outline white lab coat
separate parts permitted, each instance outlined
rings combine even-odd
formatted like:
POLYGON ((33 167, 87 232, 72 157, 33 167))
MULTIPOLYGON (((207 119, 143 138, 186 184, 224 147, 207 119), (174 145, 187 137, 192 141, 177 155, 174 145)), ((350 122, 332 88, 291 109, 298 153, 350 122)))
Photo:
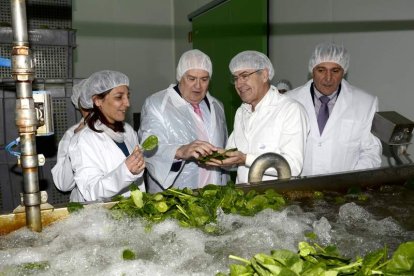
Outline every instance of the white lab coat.
POLYGON ((375 97, 349 84, 346 80, 342 80, 340 93, 322 134, 320 135, 314 106, 310 90, 310 86, 314 80, 310 80, 305 85, 290 91, 285 94, 299 101, 305 108, 309 117, 311 131, 308 139, 306 151, 304 167, 302 175, 307 175, 326 174, 379 167, 381 164, 381 155, 382 149, 380 140, 371 133, 372 120, 378 108, 378 99, 375 97))
MULTIPOLYGON (((72 191, 69 201, 83 202, 109 199, 115 195, 122 194, 129 197, 129 185, 135 182, 139 187, 141 191, 145 191, 145 186, 143 182, 143 173, 136 175, 132 174, 128 169, 125 163, 126 157, 122 151, 108 135, 102 132, 98 133, 85 126, 84 130, 77 134, 77 139, 72 139, 69 150, 69 154, 73 169, 76 186, 72 191)), ((124 141, 129 152, 132 153, 134 147, 138 145, 138 139, 136 133, 129 124, 125 123, 124 141)))
MULTIPOLYGON (((240 106, 236 112, 234 125, 234 129, 229 138, 226 148, 236 148, 240 151, 246 154, 246 164, 242 166, 238 166, 236 183, 244 183, 248 182, 248 174, 250 166, 259 155, 269 152, 273 152, 282 155, 290 165, 292 176, 296 176, 300 174, 302 170, 306 140, 309 131, 307 115, 303 107, 297 102, 279 93, 277 89, 272 85, 269 90, 263 98, 256 106, 254 112, 251 112, 251 105, 244 103, 240 106)), ((276 179, 276 172, 274 169, 266 170, 263 180, 267 180, 276 179)))
POLYGON ((73 171, 68 152, 70 142, 73 136, 75 135, 74 131, 79 125, 80 121, 79 123, 72 126, 67 130, 59 142, 57 156, 57 161, 55 165, 51 171, 53 179, 55 185, 59 190, 64 192, 71 191, 75 186, 73 171))
MULTIPOLYGON (((199 168, 197 163, 190 160, 186 161, 174 160, 177 149, 181 146, 192 142, 197 139, 195 116, 197 116, 189 103, 182 98, 174 89, 175 84, 171 84, 167 89, 157 92, 146 99, 141 112, 141 121, 140 128, 138 132, 139 140, 143 141, 150 135, 157 135, 159 142, 158 146, 154 152, 145 153, 146 167, 149 174, 147 181, 147 188, 149 192, 158 192, 171 187, 181 188, 188 187, 194 189, 199 188, 199 168), (170 171, 174 162, 179 162, 179 171, 170 171)), ((216 98, 207 93, 206 97, 208 98, 211 110, 209 131, 208 134, 210 143, 218 147, 224 148, 227 140, 227 130, 223 106, 216 98)), ((211 172, 211 184, 224 185, 228 179, 228 175, 218 168, 208 168, 211 172)))

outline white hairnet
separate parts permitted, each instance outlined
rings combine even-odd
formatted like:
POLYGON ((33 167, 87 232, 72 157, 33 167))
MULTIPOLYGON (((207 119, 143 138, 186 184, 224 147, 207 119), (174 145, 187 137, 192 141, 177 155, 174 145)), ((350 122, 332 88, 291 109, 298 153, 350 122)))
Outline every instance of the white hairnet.
POLYGON ((84 79, 82 80, 73 86, 72 91, 72 93, 71 100, 73 104, 76 108, 77 109, 79 109, 79 99, 81 94, 84 93, 85 85, 87 79, 84 79))
POLYGON ((324 62, 331 62, 336 63, 342 67, 345 73, 346 73, 349 67, 350 56, 344 46, 340 46, 330 42, 325 42, 317 45, 310 59, 308 68, 310 73, 312 73, 314 67, 324 62))
POLYGON ((271 62, 267 56, 257 51, 243 51, 231 59, 229 66, 229 68, 232 74, 237 71, 241 70, 252 69, 256 70, 263 69, 268 69, 269 73, 269 80, 272 80, 274 73, 274 68, 271 62))
POLYGON ((212 64, 210 58, 205 54, 199 50, 195 49, 186 52, 182 54, 178 63, 176 71, 176 77, 177 81, 180 81, 185 72, 192 69, 199 69, 204 70, 208 72, 211 79, 212 73, 212 64))
POLYGON ((93 108, 93 103, 92 96, 103 93, 112 89, 119 86, 124 85, 129 86, 129 78, 124 74, 120 72, 116 71, 106 70, 102 70, 104 71, 99 71, 92 74, 88 79, 85 85, 84 93, 80 93, 80 103, 83 108, 93 108))
POLYGON ((288 91, 292 89, 292 87, 291 83, 287 80, 279 80, 276 85, 276 88, 279 90, 284 90, 288 91))

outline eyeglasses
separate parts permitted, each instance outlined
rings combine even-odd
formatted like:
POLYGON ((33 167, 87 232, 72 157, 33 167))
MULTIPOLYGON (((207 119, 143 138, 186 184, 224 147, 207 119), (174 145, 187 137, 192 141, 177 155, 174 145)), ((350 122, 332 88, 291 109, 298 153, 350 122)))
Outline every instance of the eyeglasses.
POLYGON ((247 82, 251 75, 252 75, 264 69, 259 69, 250 73, 243 73, 237 76, 235 76, 233 75, 231 79, 232 84, 234 84, 238 82, 238 81, 247 82))

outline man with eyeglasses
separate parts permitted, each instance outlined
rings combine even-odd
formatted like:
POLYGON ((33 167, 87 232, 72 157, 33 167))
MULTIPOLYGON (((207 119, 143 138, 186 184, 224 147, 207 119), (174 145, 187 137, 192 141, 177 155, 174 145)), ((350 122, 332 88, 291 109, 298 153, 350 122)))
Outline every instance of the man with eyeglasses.
POLYGON ((299 101, 305 108, 309 117, 311 130, 307 143, 304 167, 302 175, 328 174, 346 171, 357 170, 379 167, 381 163, 381 141, 371 133, 371 129, 373 118, 378 108, 378 99, 362 90, 353 86, 345 80, 344 76, 348 71, 350 56, 344 47, 327 41, 316 46, 310 59, 308 68, 313 77, 304 85, 286 93, 290 97, 299 101))
MULTIPOLYGON (((243 102, 236 112, 234 125, 234 129, 229 138, 226 148, 237 148, 237 151, 225 153, 229 157, 223 160, 211 160, 208 164, 212 166, 230 167, 237 166, 237 176, 236 183, 246 183, 248 179, 248 171, 254 160, 263 153, 272 152, 282 155, 290 165, 292 176, 298 176, 302 170, 306 140, 309 131, 307 115, 302 105, 280 93, 270 82, 274 75, 274 68, 267 56, 257 51, 245 51, 236 55, 231 61, 229 66, 236 91, 243 102)), ((263 180, 277 179, 277 174, 273 168, 265 172, 263 180)))
POLYGON ((198 158, 211 154, 219 148, 224 147, 228 137, 223 104, 207 92, 212 73, 212 64, 210 58, 202 52, 196 49, 185 52, 181 57, 178 63, 176 73, 177 84, 172 84, 166 89, 152 95, 146 99, 141 112, 141 124, 138 133, 140 141, 144 141, 149 135, 157 135, 159 142, 157 149, 153 152, 144 152, 148 175, 147 182, 147 191, 154 193, 171 187, 180 188, 188 187, 193 189, 200 188, 208 184, 225 185, 228 180, 228 174, 223 172, 220 168, 207 167, 197 162, 198 158))

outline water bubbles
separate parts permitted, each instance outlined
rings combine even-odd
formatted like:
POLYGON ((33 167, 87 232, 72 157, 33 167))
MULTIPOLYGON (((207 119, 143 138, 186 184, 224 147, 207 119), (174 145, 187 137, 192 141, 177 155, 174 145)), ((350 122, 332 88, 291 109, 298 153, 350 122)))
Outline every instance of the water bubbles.
POLYGON ((268 253, 273 249, 286 249, 296 252, 298 243, 307 239, 306 234, 312 232, 318 236, 318 242, 324 245, 335 244, 344 256, 353 257, 382 247, 386 244, 393 250, 401 242, 414 239, 414 232, 405 230, 395 219, 387 216, 383 217, 373 213, 366 205, 348 203, 332 206, 321 200, 314 205, 317 210, 309 211, 297 205, 292 205, 280 211, 264 210, 253 217, 225 214, 222 210, 218 210, 216 224, 211 225, 219 229, 219 234, 209 235, 198 229, 181 227, 175 220, 167 220, 160 223, 151 225, 139 218, 117 220, 112 217, 110 211, 97 206, 92 206, 44 229, 43 233, 34 233, 24 228, 8 235, 0 237, 0 274, 9 275, 166 275, 196 275, 200 276, 213 275, 220 271, 228 271, 229 259, 230 254, 246 258, 250 258, 258 252, 268 253), (134 253, 135 259, 123 260, 123 250, 129 250, 134 253))

